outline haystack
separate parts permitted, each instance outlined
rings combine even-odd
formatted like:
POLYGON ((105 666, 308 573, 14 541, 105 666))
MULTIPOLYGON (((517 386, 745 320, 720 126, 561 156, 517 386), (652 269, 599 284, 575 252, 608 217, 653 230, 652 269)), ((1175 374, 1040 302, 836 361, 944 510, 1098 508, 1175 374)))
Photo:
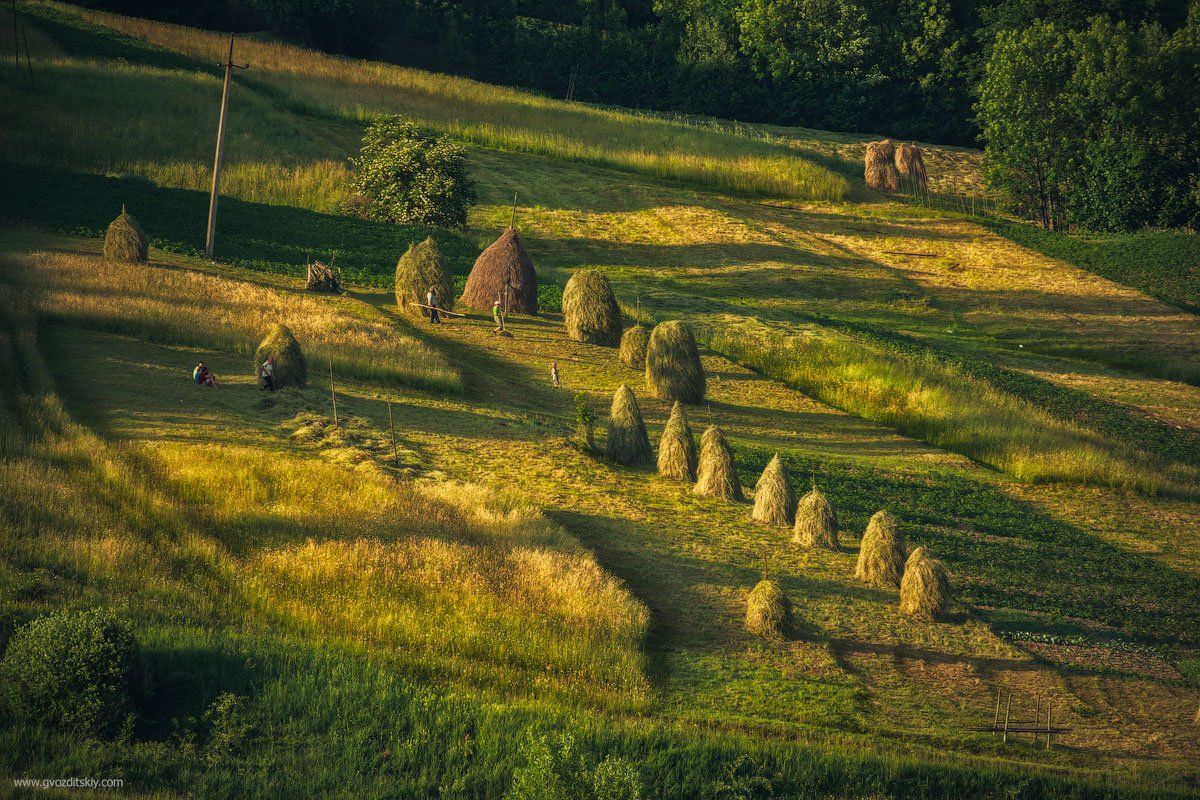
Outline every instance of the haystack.
POLYGON ((715 497, 739 501, 743 499, 740 482, 735 468, 733 453, 723 433, 714 426, 710 426, 702 435, 696 485, 693 490, 696 495, 715 497))
POLYGON ((910 189, 925 189, 927 184, 927 176, 922 154, 919 148, 913 144, 901 143, 895 146, 894 162, 899 177, 906 187, 910 189))
POLYGON ((522 245, 515 229, 510 226, 494 243, 482 252, 476 261, 468 277, 461 301, 465 306, 483 310, 490 309, 497 298, 512 312, 536 315, 538 311, 537 276, 532 262, 522 245))
POLYGON ((658 473, 671 479, 690 483, 695 481, 698 458, 692 431, 684 412, 682 404, 677 401, 673 406, 669 419, 663 431, 657 455, 658 473))
POLYGON ((883 191, 896 191, 899 187, 899 173, 895 164, 895 145, 890 139, 881 141, 868 143, 865 156, 865 181, 870 188, 883 191))
POLYGON ((254 369, 256 376, 259 368, 270 355, 275 357, 275 368, 274 373, 276 384, 280 388, 292 386, 301 387, 306 384, 306 361, 302 351, 294 335, 286 325, 276 324, 258 346, 254 356, 254 369))
POLYGON ((120 215, 111 222, 105 234, 103 246, 103 256, 105 260, 123 263, 142 264, 148 261, 148 238, 136 219, 128 213, 123 204, 120 215))
POLYGON ((312 261, 307 265, 306 290, 310 291, 340 294, 340 281, 331 264, 326 264, 320 261, 312 261))
POLYGON ((758 636, 770 639, 781 639, 790 627, 790 604, 781 586, 777 581, 764 578, 753 588, 748 597, 745 623, 747 630, 758 636))
POLYGON ((948 575, 942 563, 930 556, 925 547, 917 547, 909 557, 905 566, 900 588, 900 611, 905 615, 921 619, 937 621, 944 618, 948 610, 952 598, 948 575))
POLYGON ((597 270, 586 269, 575 271, 564 289, 562 304, 565 324, 569 338, 575 341, 608 346, 616 346, 621 342, 623 325, 620 310, 607 278, 597 270))
POLYGON ((904 567, 906 549, 904 539, 897 520, 886 511, 881 510, 871 518, 861 542, 855 577, 869 585, 879 588, 893 588, 899 585, 904 567))
POLYGON ((646 327, 639 324, 625 331, 622 337, 619 353, 620 360, 627 366, 636 370, 643 370, 645 366, 646 351, 650 334, 646 327))
POLYGON ((436 242, 431 236, 423 241, 410 245, 398 261, 395 272, 395 295, 398 308, 410 314, 428 317, 431 311, 421 306, 428 304, 428 293, 432 287, 436 292, 439 309, 452 310, 454 302, 454 290, 453 279, 448 266, 436 242))
POLYGON ((651 463, 653 456, 645 425, 635 396, 627 385, 622 384, 615 393, 611 408, 608 426, 607 447, 607 456, 616 463, 628 466, 638 466, 651 463))
POLYGON ((796 504, 796 497, 786 467, 778 453, 776 453, 764 470, 756 484, 752 520, 771 525, 787 526, 793 523, 796 504))
POLYGON ((706 378, 692 330, 681 321, 675 320, 662 323, 656 326, 650 336, 646 351, 645 362, 647 388, 659 399, 669 401, 681 401, 688 404, 700 402, 704 398, 706 387, 706 378))
POLYGON ((804 546, 831 550, 836 552, 839 548, 838 535, 838 521, 835 509, 823 493, 819 491, 814 482, 813 488, 799 501, 796 512, 793 542, 804 546))

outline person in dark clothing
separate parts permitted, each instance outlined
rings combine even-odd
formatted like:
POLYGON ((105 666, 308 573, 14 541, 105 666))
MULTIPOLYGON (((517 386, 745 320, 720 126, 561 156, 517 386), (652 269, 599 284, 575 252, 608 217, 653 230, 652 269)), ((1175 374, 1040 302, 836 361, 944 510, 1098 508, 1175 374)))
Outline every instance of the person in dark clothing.
POLYGON ((430 313, 429 318, 431 323, 437 324, 441 322, 438 303, 438 296, 435 287, 430 287, 427 294, 427 303, 430 313))
POLYGON ((274 356, 268 356, 259 369, 259 373, 263 383, 259 390, 268 390, 274 392, 277 388, 274 374, 275 366, 275 360, 274 356))

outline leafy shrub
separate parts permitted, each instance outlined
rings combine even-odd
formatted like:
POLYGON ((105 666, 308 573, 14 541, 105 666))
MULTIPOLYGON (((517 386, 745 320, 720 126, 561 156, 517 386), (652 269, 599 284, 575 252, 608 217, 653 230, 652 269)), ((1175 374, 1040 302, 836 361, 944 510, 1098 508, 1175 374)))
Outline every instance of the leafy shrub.
POLYGON ((466 149, 444 136, 424 132, 416 125, 398 116, 391 116, 375 122, 366 131, 359 157, 352 161, 357 172, 355 186, 368 200, 365 212, 370 219, 400 223, 454 227, 465 227, 467 210, 477 199, 475 185, 466 172, 466 149))
POLYGON ((525 765, 514 771, 513 781, 505 795, 505 800, 638 800, 642 799, 641 779, 635 766, 625 759, 610 755, 597 765, 593 765, 579 749, 573 736, 569 733, 530 735, 521 745, 521 757, 525 765))
POLYGON ((205 763, 211 768, 219 768, 231 766, 243 755, 246 740, 249 734, 249 724, 245 721, 244 704, 242 699, 233 693, 221 693, 205 713, 205 720, 210 727, 209 737, 204 752, 205 763))
POLYGON ((594 432, 595 422, 595 415, 592 409, 587 395, 583 392, 578 392, 574 399, 576 414, 576 432, 580 447, 587 453, 593 452, 595 448, 594 432))
POLYGON ((132 708, 132 691, 139 655, 138 644, 128 625, 107 610, 96 609, 83 612, 60 612, 34 620, 15 633, 0 664, 0 685, 4 702, 15 720, 32 725, 44 725, 88 736, 110 736, 121 727, 132 708))

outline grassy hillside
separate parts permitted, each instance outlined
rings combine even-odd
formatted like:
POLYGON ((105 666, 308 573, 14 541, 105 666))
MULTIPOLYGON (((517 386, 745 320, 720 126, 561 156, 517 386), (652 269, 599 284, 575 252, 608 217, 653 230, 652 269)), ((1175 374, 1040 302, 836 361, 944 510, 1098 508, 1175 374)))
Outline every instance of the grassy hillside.
MULTIPOLYGON (((397 68, 337 60, 273 44, 247 44, 240 86, 216 264, 197 259, 217 80, 209 64, 218 35, 89 13, 38 6, 31 39, 45 91, 5 83, 0 91, 23 110, 0 127, 7 153, 0 217, 25 226, 0 238, 4 331, 3 548, 0 552, 2 631, 58 606, 116 605, 134 622, 156 684, 128 738, 84 746, 49 731, 5 728, 4 772, 45 775, 121 772, 138 792, 239 796, 501 797, 526 755, 516 745, 529 730, 571 729, 592 757, 621 756, 637 768, 648 797, 698 797, 741 774, 768 777, 779 797, 1167 797, 1197 790, 1194 714, 1200 703, 1200 506, 1197 502, 1200 389, 1184 382, 1200 364, 1200 319, 998 235, 972 218, 873 195, 852 178, 855 142, 814 132, 714 128, 568 104, 397 68), (608 349, 568 342, 557 314, 512 321, 513 339, 496 338, 477 316, 432 329, 399 318, 386 287, 397 256, 425 230, 362 222, 343 210, 362 119, 397 110, 466 138, 481 197, 465 233, 437 234, 459 274, 507 222, 512 197, 550 309, 572 269, 593 266, 608 275, 629 318, 689 320, 704 341, 710 397, 690 412, 693 427, 722 426, 747 486, 778 451, 800 491, 815 477, 839 509, 843 550, 809 552, 750 520, 748 506, 697 498, 683 486, 582 453, 573 441, 576 391, 603 417, 616 387, 633 386, 655 442, 669 412, 608 349), (901 517, 908 539, 945 559, 962 605, 951 623, 920 623, 898 615, 895 591, 865 589, 852 575, 866 519, 883 507, 901 517), (268 397, 254 390, 248 354, 270 320, 290 322, 310 356, 312 386, 268 397), (1069 732, 1052 751, 968 731, 990 720, 997 687, 1015 690, 1020 713, 1047 696, 1069 732), (742 629, 746 594, 764 572, 778 578, 796 606, 797 631, 782 643, 759 642, 742 629), (98 260, 96 235, 126 201, 155 243, 150 267, 115 267, 98 260), (335 252, 354 289, 341 299, 300 293, 304 257, 335 252), (831 196, 766 181, 778 156, 851 187, 831 196), (212 364, 223 387, 205 393, 186 379, 197 360, 212 364), (333 428, 324 371, 333 363, 342 425, 333 428), (564 387, 548 385, 549 363, 558 361, 564 387)), ((945 151, 964 176, 972 155, 945 151)))

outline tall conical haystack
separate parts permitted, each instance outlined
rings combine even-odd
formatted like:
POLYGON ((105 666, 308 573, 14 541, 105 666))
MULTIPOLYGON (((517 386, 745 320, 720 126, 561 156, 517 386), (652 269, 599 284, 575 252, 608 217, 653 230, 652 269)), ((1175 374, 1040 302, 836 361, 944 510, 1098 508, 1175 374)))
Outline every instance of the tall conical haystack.
POLYGON ((494 301, 498 298, 513 312, 536 315, 538 311, 538 296, 536 271, 514 228, 509 227, 495 242, 481 253, 469 274, 464 291, 460 299, 463 304, 471 308, 483 310, 491 309, 494 301))
POLYGON ((254 358, 254 368, 256 376, 260 366, 265 362, 268 356, 275 356, 275 368, 274 373, 276 384, 280 388, 292 386, 301 387, 306 384, 306 361, 302 351, 294 335, 286 325, 276 324, 258 346, 254 358))
POLYGON ((883 191, 896 191, 899 187, 899 173, 894 162, 895 154, 895 145, 890 139, 881 141, 868 143, 865 156, 865 181, 870 188, 883 191))
POLYGON ((607 456, 615 462, 627 466, 637 466, 652 463, 653 455, 647 433, 637 401, 631 389, 623 383, 615 393, 611 408, 608 426, 607 447, 607 456))
POLYGON ((835 551, 839 550, 838 533, 838 521, 835 509, 823 493, 819 491, 814 482, 813 488, 799 501, 796 513, 793 541, 806 547, 814 547, 835 551))
POLYGON ((733 452, 723 433, 716 426, 711 426, 702 434, 696 484, 694 491, 696 495, 715 497, 739 501, 743 499, 740 482, 735 468, 733 452))
POLYGON ((607 278, 598 270, 584 269, 575 272, 565 287, 562 300, 565 327, 569 338, 575 341, 608 346, 616 346, 621 342, 623 325, 620 310, 607 278))
POLYGON ((748 597, 745 623, 747 630, 758 636, 770 639, 780 639, 785 635, 790 627, 790 604, 781 586, 777 581, 764 578, 753 588, 748 597))
POLYGON ((927 184, 927 176, 922 154, 919 148, 913 144, 901 143, 895 146, 894 163, 902 183, 909 189, 924 189, 927 184))
POLYGON ((136 219, 128 213, 123 204, 120 215, 111 222, 105 234, 103 246, 103 256, 105 260, 123 263, 142 264, 148 261, 148 238, 136 219))
POLYGON ((622 337, 619 353, 620 360, 627 366, 636 370, 644 370, 645 366, 646 352, 650 334, 646 327, 639 325, 627 329, 622 337))
POLYGON ((675 320, 661 323, 655 327, 650 336, 646 351, 645 362, 647 388, 659 399, 669 401, 680 401, 690 404, 699 402, 704 398, 706 387, 706 378, 692 330, 681 321, 675 320))
POLYGON ((896 518, 886 511, 880 510, 871 518, 861 542, 856 571, 856 577, 869 585, 879 588, 894 588, 900 584, 906 553, 905 541, 896 518))
POLYGON ((921 619, 937 621, 944 618, 949 608, 952 597, 948 575, 941 562, 933 558, 924 547, 917 547, 909 557, 905 565, 900 588, 900 611, 905 615, 921 619))
POLYGON ((692 431, 681 404, 676 400, 660 441, 657 459, 658 470, 661 475, 676 480, 690 483, 695 481, 698 458, 692 431))
POLYGON ((788 526, 793 523, 796 504, 795 492, 790 480, 787 469, 780 456, 777 452, 764 470, 756 484, 752 520, 771 525, 788 526))
POLYGON ((446 310, 452 310, 454 302, 454 287, 451 272, 433 237, 427 237, 424 241, 410 245, 398 261, 395 272, 395 294, 397 306, 406 313, 428 317, 431 312, 422 306, 427 304, 429 290, 433 288, 436 292, 439 307, 446 310))

